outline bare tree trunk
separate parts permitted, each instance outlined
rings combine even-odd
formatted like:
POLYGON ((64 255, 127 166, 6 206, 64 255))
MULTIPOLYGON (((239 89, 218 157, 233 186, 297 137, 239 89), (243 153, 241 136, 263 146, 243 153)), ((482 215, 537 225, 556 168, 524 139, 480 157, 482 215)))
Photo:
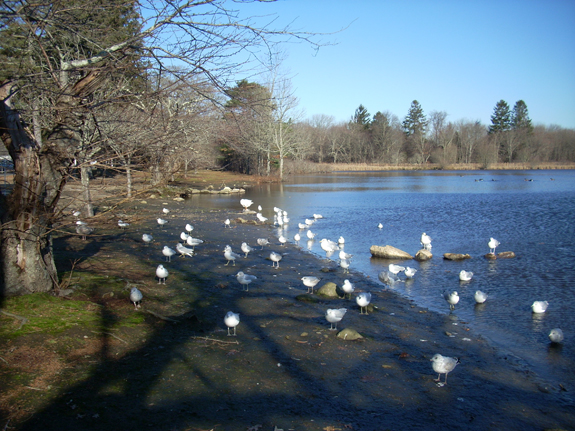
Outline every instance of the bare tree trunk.
POLYGON ((132 156, 128 155, 126 161, 126 170, 127 190, 127 197, 132 197, 133 186, 131 170, 131 157, 132 156))
POLYGON ((94 215, 92 200, 91 201, 90 184, 89 171, 88 167, 83 163, 80 168, 80 172, 83 198, 84 214, 87 217, 93 217, 94 215))

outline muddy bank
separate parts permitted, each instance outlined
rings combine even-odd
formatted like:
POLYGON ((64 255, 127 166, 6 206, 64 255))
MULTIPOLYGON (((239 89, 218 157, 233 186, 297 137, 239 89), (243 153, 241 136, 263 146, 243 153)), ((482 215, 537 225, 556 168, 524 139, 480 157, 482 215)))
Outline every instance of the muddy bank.
MULTIPOLYGON (((131 326, 99 340, 98 349, 74 360, 53 380, 60 393, 20 423, 10 423, 14 430, 63 429, 255 430, 516 429, 575 429, 575 412, 571 387, 554 387, 533 374, 516 359, 497 352, 454 315, 440 315, 421 308, 389 291, 379 282, 353 272, 347 275, 332 261, 322 260, 291 244, 280 246, 272 226, 234 222, 239 217, 254 220, 237 210, 220 212, 187 209, 184 203, 147 198, 146 203, 136 202, 120 208, 124 219, 133 222, 126 231, 119 231, 112 221, 102 224, 86 243, 74 235, 61 235, 54 244, 64 252, 60 265, 75 259, 75 271, 87 271, 123 279, 127 286, 136 284, 145 296, 140 310, 133 309, 125 287, 113 302, 102 303, 102 314, 128 313, 143 314, 147 332, 131 326), (357 286, 352 300, 307 294, 300 277, 312 274, 322 279, 318 287, 330 281, 340 286, 346 278, 357 286), (193 236, 205 240, 192 258, 174 257, 167 263, 160 250, 165 244, 174 248, 186 223, 194 224, 193 236), (462 360, 449 377, 447 386, 437 387, 430 359, 436 352, 462 360), (222 251, 228 243, 238 254, 244 240, 255 249, 247 256, 227 265, 222 251), (329 308, 348 308, 336 331, 331 331, 324 312, 329 308), (222 318, 230 310, 241 314, 236 337, 229 337, 222 318), (373 307, 368 315, 361 315, 354 296, 363 291, 371 291, 373 307), (245 292, 234 276, 239 270, 259 277, 245 292), (166 285, 159 285, 153 273, 160 262, 170 271, 166 285), (339 339, 336 334, 347 327, 358 331, 363 338, 353 341, 339 339), (158 227, 156 220, 165 206, 171 209, 166 227, 158 227), (271 268, 270 251, 283 255, 278 268, 271 268), (146 246, 141 240, 142 232, 154 235, 155 242, 146 246), (268 238, 271 244, 262 248, 256 245, 257 238, 268 238), (224 228, 224 219, 231 218, 231 228, 224 228)), ((79 332, 76 337, 87 344, 95 335, 79 332)))

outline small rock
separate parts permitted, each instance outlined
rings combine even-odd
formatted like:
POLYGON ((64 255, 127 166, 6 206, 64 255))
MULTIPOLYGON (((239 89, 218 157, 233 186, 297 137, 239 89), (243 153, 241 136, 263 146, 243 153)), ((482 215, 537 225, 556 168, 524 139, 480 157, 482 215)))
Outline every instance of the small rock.
POLYGON ((515 258, 516 256, 514 252, 510 251, 505 251, 507 252, 502 252, 497 254, 497 258, 503 259, 508 258, 515 258))
POLYGON ((58 295, 59 297, 63 297, 71 295, 74 291, 74 289, 61 289, 63 290, 59 290, 58 295))
POLYGON ((338 298, 339 296, 337 293, 337 285, 332 282, 328 282, 325 284, 317 290, 317 294, 323 296, 333 298, 338 298))
POLYGON ((350 341, 364 338, 356 331, 356 330, 348 328, 341 330, 337 335, 337 337, 346 340, 346 341, 350 341))
POLYGON ((430 251, 424 249, 420 249, 416 254, 414 259, 421 262, 426 261, 431 259, 433 255, 432 254, 430 251))
POLYGON ((472 257, 468 254, 452 253, 446 253, 442 256, 447 260, 460 260, 469 259, 472 257))
POLYGON ((176 197, 172 199, 175 201, 179 201, 178 202, 184 201, 184 198, 180 197, 176 197))
POLYGON ((374 257, 390 259, 413 259, 413 257, 408 253, 392 246, 388 245, 383 246, 372 245, 370 248, 370 252, 374 257))

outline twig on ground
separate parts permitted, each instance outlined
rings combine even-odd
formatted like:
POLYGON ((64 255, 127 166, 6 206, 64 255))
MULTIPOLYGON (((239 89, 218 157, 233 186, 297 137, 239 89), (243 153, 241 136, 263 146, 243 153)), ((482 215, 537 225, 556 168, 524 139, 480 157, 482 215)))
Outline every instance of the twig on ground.
POLYGON ((238 344, 240 343, 236 340, 232 341, 227 341, 215 339, 207 337, 192 336, 191 338, 197 339, 201 339, 203 340, 217 342, 225 344, 238 344))
POLYGON ((19 316, 12 313, 7 312, 3 310, 0 310, 0 313, 16 319, 21 321, 21 323, 19 327, 15 330, 18 330, 22 328, 22 326, 28 322, 28 319, 22 316, 19 316))
POLYGON ((115 335, 113 333, 107 332, 102 331, 102 332, 95 331, 91 331, 91 332, 99 335, 102 334, 108 335, 113 337, 127 344, 128 344, 127 341, 126 341, 115 335))
POLYGON ((176 323, 179 323, 179 321, 168 317, 163 316, 153 311, 149 310, 142 310, 162 320, 168 321, 176 323))

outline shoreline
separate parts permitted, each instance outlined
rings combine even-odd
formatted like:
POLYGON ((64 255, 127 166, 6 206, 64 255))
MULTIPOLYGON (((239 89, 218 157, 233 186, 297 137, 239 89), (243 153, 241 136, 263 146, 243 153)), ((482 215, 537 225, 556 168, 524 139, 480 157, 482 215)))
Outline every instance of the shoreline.
MULTIPOLYGON (((86 375, 16 429, 98 429, 121 426, 126 429, 140 429, 143 424, 161 429, 265 430, 280 429, 310 430, 453 429, 574 429, 575 415, 569 388, 554 387, 534 374, 521 361, 497 349, 454 316, 431 312, 364 274, 353 270, 345 276, 334 261, 328 262, 292 243, 280 246, 272 226, 236 222, 239 217, 252 219, 237 210, 191 209, 171 197, 138 199, 118 209, 132 225, 127 231, 119 233, 112 214, 97 227, 99 234, 86 244, 73 235, 61 237, 56 246, 65 246, 71 255, 83 258, 75 270, 106 274, 139 286, 145 296, 142 308, 178 322, 171 322, 144 315, 152 333, 131 337, 136 330, 125 328, 115 334, 131 343, 128 347, 111 338, 107 340, 109 353, 90 364, 98 355, 75 360, 86 375), (345 277, 356 284, 356 292, 371 291, 373 308, 368 316, 361 315, 355 301, 308 295, 300 279, 305 275, 316 275, 322 279, 318 287, 330 281, 339 286, 345 277), (159 285, 151 278, 156 265, 165 261, 160 251, 162 245, 174 245, 186 221, 194 225, 194 236, 205 240, 192 258, 172 258, 167 286, 159 285), (449 375, 449 385, 438 388, 429 359, 436 353, 459 357, 462 363, 449 375), (255 249, 246 258, 240 257, 235 266, 226 266, 222 248, 229 243, 236 253, 244 240, 255 249), (237 337, 227 337, 222 317, 229 309, 242 314, 237 337), (348 310, 337 331, 330 331, 324 316, 326 309, 342 307, 348 310), (259 278, 244 292, 234 276, 240 269, 259 278), (336 334, 344 328, 357 330, 364 338, 354 341, 339 339, 336 334), (155 218, 167 204, 171 210, 166 230, 158 227, 155 218), (269 254, 272 250, 283 254, 279 269, 272 269, 269 254), (141 233, 153 233, 155 241, 150 247, 141 245, 141 233), (254 244, 258 237, 267 237, 273 245, 262 248, 254 244), (224 219, 231 218, 232 229, 223 228, 224 219), (70 399, 80 408, 70 410, 70 399)), ((124 286, 116 308, 138 314, 129 303, 124 286)), ((117 312, 110 304, 109 313, 117 312)))

